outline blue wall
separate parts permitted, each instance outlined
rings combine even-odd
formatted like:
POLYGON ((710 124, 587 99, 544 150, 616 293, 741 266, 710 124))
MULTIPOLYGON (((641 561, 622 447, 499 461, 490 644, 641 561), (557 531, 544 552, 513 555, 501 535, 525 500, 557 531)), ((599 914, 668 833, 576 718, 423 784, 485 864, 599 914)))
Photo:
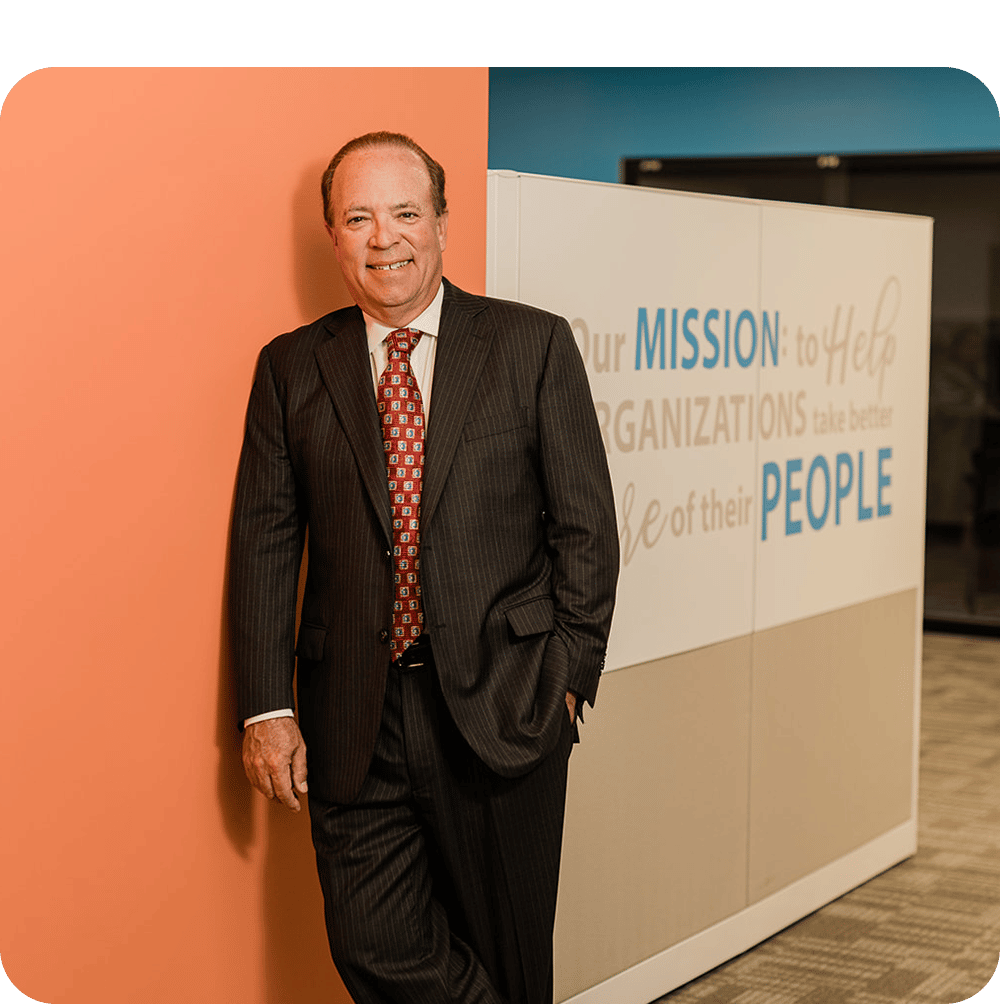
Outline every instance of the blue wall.
POLYGON ((1000 116, 994 95, 975 76, 953 68, 500 68, 490 70, 489 167, 602 181, 617 181, 619 159, 624 156, 718 156, 1000 150, 1000 116))

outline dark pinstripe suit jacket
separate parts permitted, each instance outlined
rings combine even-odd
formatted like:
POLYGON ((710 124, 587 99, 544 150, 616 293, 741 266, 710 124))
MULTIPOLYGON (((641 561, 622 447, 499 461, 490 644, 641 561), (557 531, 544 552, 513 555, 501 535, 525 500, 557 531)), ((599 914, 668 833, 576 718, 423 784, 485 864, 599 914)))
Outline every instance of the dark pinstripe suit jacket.
MULTIPOLYGON (((602 666, 617 577, 618 543, 610 476, 585 372, 567 321, 532 307, 469 295, 446 282, 437 349, 421 508, 423 603, 444 696, 458 728, 478 755, 501 776, 516 776, 534 766, 557 743, 567 688, 593 702, 602 666)), ((363 316, 352 306, 275 339, 261 353, 250 400, 238 481, 231 543, 231 634, 238 686, 239 719, 293 705, 294 654, 298 656, 298 716, 308 750, 310 790, 325 800, 342 803, 355 797, 367 770, 379 726, 389 655, 387 640, 393 599, 388 489, 363 316), (307 526, 309 555, 299 634, 294 642, 297 583, 307 526)))

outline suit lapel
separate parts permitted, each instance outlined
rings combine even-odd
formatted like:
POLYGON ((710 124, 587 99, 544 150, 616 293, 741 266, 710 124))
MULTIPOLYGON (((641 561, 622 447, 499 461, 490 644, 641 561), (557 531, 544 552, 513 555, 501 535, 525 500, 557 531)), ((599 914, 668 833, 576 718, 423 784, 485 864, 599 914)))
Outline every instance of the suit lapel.
POLYGON ((466 416, 474 398, 482 370, 491 349, 494 333, 492 326, 475 317, 485 309, 485 301, 465 293, 446 282, 435 361, 431 411, 427 436, 427 456, 421 504, 421 523, 426 526, 432 517, 447 478, 464 425, 466 416))
POLYGON ((330 320, 326 325, 331 337, 316 349, 315 356, 319 369, 355 458, 362 479, 387 538, 391 540, 391 520, 384 452, 372 384, 372 372, 363 315, 357 308, 349 312, 347 321, 330 320))

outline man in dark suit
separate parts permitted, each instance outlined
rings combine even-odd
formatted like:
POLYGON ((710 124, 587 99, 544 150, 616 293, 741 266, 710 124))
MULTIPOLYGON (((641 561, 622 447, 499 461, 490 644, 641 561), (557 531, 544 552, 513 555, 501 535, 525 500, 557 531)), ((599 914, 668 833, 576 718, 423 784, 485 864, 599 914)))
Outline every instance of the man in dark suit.
POLYGON ((567 321, 532 307, 465 294, 441 278, 448 220, 442 168, 406 136, 378 132, 351 141, 333 158, 322 183, 327 226, 346 283, 357 304, 275 339, 261 353, 248 411, 232 530, 231 611, 245 766, 255 787, 296 811, 306 786, 306 740, 309 747, 309 807, 333 959, 356 1003, 550 1004, 552 991, 552 938, 567 769, 580 701, 594 702, 610 624, 618 565, 616 520, 607 463, 583 366, 567 321), (297 644, 294 635, 298 576, 307 528, 309 557, 297 644), (295 655, 300 732, 292 714, 295 655))

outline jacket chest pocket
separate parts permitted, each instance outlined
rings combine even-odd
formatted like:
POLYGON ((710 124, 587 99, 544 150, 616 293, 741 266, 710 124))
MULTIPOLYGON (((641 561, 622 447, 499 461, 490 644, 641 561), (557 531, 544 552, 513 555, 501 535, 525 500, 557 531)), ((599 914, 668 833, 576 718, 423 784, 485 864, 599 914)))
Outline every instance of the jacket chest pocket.
POLYGON ((497 414, 485 416, 467 423, 464 427, 463 434, 465 440, 469 441, 502 434, 526 428, 528 424, 528 408, 523 406, 513 410, 497 414))

